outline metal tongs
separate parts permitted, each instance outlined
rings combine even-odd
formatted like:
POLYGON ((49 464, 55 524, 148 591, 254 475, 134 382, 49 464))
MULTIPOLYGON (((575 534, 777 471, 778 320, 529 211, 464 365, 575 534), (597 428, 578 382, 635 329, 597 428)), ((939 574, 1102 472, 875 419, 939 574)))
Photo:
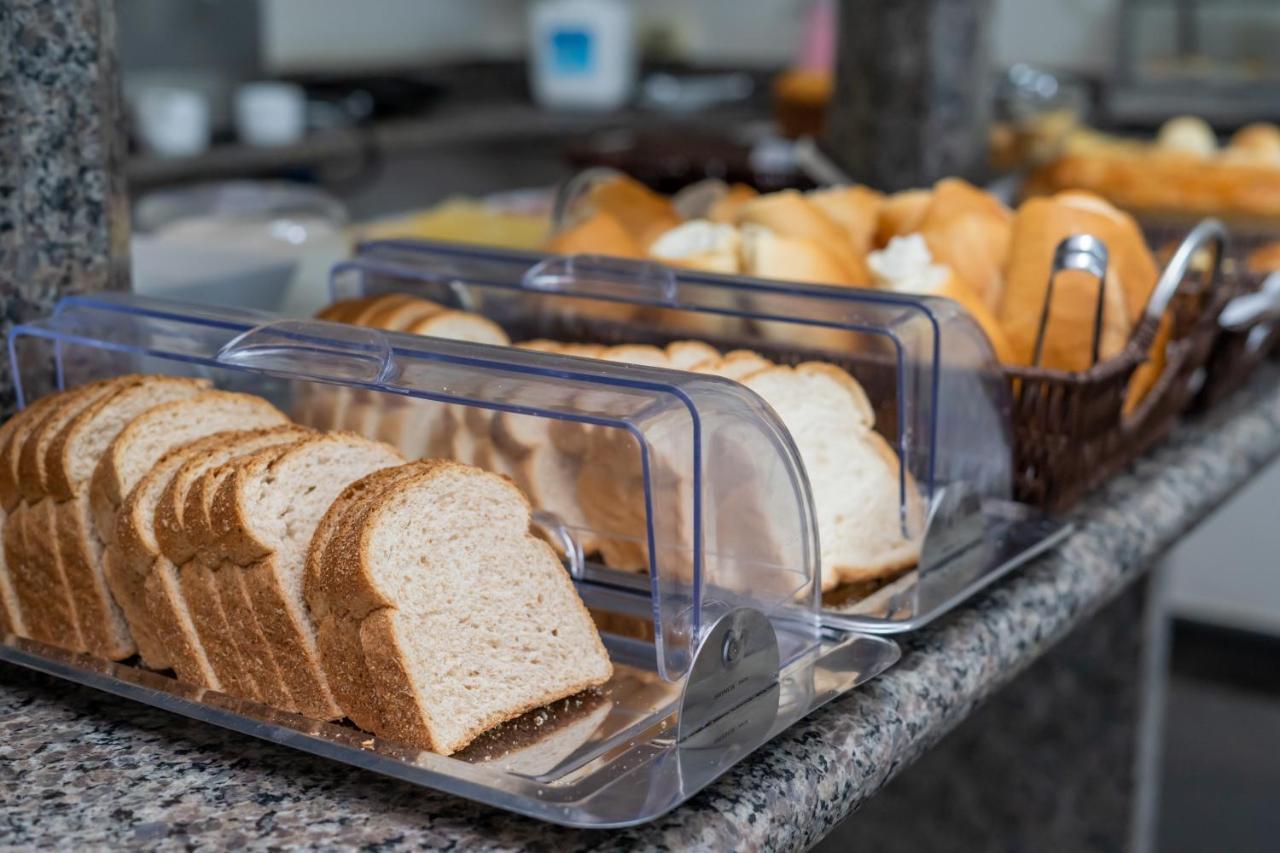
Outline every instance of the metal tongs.
MULTIPOLYGON (((1107 248, 1101 239, 1088 234, 1076 234, 1063 239, 1056 248, 1033 350, 1032 366, 1039 367, 1052 303, 1054 283, 1059 273, 1066 270, 1082 270, 1094 276, 1099 282, 1093 320, 1090 366, 1096 365, 1099 359, 1109 256, 1107 248)), ((1196 254, 1210 242, 1215 246, 1209 281, 1215 281, 1225 252, 1226 232, 1222 223, 1215 219, 1205 219, 1196 225, 1183 239, 1162 271, 1144 310, 1143 316, 1134 333, 1136 339, 1139 334, 1152 336, 1171 301, 1186 279, 1196 254)), ((1275 291, 1266 305, 1280 317, 1280 280, 1276 280, 1275 291)), ((1150 345, 1150 341, 1143 341, 1143 349, 1150 345)), ((1226 323, 1225 312, 1221 323, 1226 323)))

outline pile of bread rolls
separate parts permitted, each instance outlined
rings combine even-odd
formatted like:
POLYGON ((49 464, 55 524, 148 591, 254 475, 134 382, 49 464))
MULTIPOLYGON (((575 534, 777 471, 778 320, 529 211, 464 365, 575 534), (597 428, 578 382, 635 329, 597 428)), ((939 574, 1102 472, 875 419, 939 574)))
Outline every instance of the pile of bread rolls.
POLYGON ((1124 209, 1143 214, 1195 216, 1213 215, 1274 225, 1280 218, 1280 127, 1267 123, 1251 124, 1239 130, 1222 146, 1211 127, 1200 118, 1185 115, 1165 122, 1153 141, 1116 137, 1077 127, 1061 134, 1057 155, 1033 171, 1026 189, 1031 194, 1053 193, 1065 189, 1082 189, 1097 193, 1124 209))
MULTIPOLYGON (((1097 236, 1108 246, 1110 262, 1105 292, 1099 296, 1097 282, 1078 272, 1062 273, 1055 284, 1039 367, 1071 371, 1089 368, 1092 354, 1094 305, 1100 297, 1105 305, 1098 351, 1102 360, 1119 354, 1129 340, 1158 277, 1157 264, 1135 219, 1096 195, 1074 190, 1031 200, 1012 211, 992 195, 960 179, 942 179, 934 187, 886 195, 860 185, 806 192, 786 191, 760 195, 746 186, 735 185, 683 218, 676 203, 623 176, 595 184, 573 220, 550 239, 547 250, 566 254, 593 253, 654 260, 681 268, 818 284, 857 286, 950 298, 965 308, 986 334, 1001 363, 1030 366, 1056 247, 1062 239, 1081 232, 1097 236)), ((1149 377, 1134 385, 1149 388, 1149 377)))

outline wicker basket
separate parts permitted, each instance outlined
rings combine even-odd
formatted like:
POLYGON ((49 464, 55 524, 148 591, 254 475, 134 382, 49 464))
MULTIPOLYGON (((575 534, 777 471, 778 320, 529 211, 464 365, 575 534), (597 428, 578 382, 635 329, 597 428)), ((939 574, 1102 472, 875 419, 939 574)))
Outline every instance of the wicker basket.
POLYGON ((1199 391, 1205 367, 1219 335, 1219 314, 1234 293, 1218 275, 1217 263, 1207 276, 1191 272, 1191 256, 1208 241, 1218 242, 1217 260, 1223 254, 1224 232, 1218 222, 1209 219, 1192 230, 1165 269, 1145 313, 1126 348, 1120 354, 1085 371, 1070 372, 1031 367, 1004 367, 1013 402, 1014 460, 1014 493, 1017 500, 1053 511, 1063 511, 1120 470, 1166 434, 1199 391), (1131 377, 1146 358, 1166 310, 1173 316, 1164 372, 1138 404, 1126 412, 1126 398, 1131 377))

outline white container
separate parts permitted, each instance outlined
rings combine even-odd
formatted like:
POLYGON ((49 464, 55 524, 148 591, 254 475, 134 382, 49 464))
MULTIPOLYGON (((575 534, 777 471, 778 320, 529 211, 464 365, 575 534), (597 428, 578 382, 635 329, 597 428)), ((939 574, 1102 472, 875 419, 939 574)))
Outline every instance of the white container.
POLYGON ((535 98, 540 105, 551 108, 602 110, 615 109, 625 104, 630 97, 635 85, 637 60, 634 33, 634 16, 628 0, 541 0, 530 7, 529 28, 529 55, 531 87, 535 98))
POLYGON ((203 94, 192 89, 162 86, 144 88, 137 97, 135 111, 138 136, 146 148, 159 156, 172 157, 195 156, 208 148, 210 139, 210 109, 208 101, 203 94))
POLYGON ((234 113, 237 132, 240 139, 250 145, 272 146, 292 144, 302 139, 306 129, 306 98, 304 90, 300 86, 282 82, 257 82, 241 86, 235 94, 234 113))

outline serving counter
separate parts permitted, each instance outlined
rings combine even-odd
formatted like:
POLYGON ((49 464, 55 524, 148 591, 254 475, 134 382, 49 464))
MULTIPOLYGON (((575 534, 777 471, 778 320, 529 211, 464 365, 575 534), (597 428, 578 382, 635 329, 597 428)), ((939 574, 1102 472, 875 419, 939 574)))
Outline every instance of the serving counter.
POLYGON ((1144 830, 1146 770, 1151 764, 1151 696, 1159 697, 1160 633, 1148 607, 1160 587, 1144 577, 1163 552, 1280 452, 1280 370, 1266 366, 1245 390, 1204 418, 1188 423, 1130 470, 1084 502, 1073 515, 1078 528, 1063 545, 906 640, 901 664, 790 728, 688 803, 652 823, 615 831, 569 831, 337 765, 5 665, 0 671, 0 796, 8 844, 108 845, 163 842, 218 848, 248 843, 507 849, 530 846, 558 850, 641 846, 800 849, 818 841, 858 808, 864 811, 840 831, 853 841, 917 848, 935 838, 978 843, 989 833, 1011 846, 1113 849, 1144 830))

